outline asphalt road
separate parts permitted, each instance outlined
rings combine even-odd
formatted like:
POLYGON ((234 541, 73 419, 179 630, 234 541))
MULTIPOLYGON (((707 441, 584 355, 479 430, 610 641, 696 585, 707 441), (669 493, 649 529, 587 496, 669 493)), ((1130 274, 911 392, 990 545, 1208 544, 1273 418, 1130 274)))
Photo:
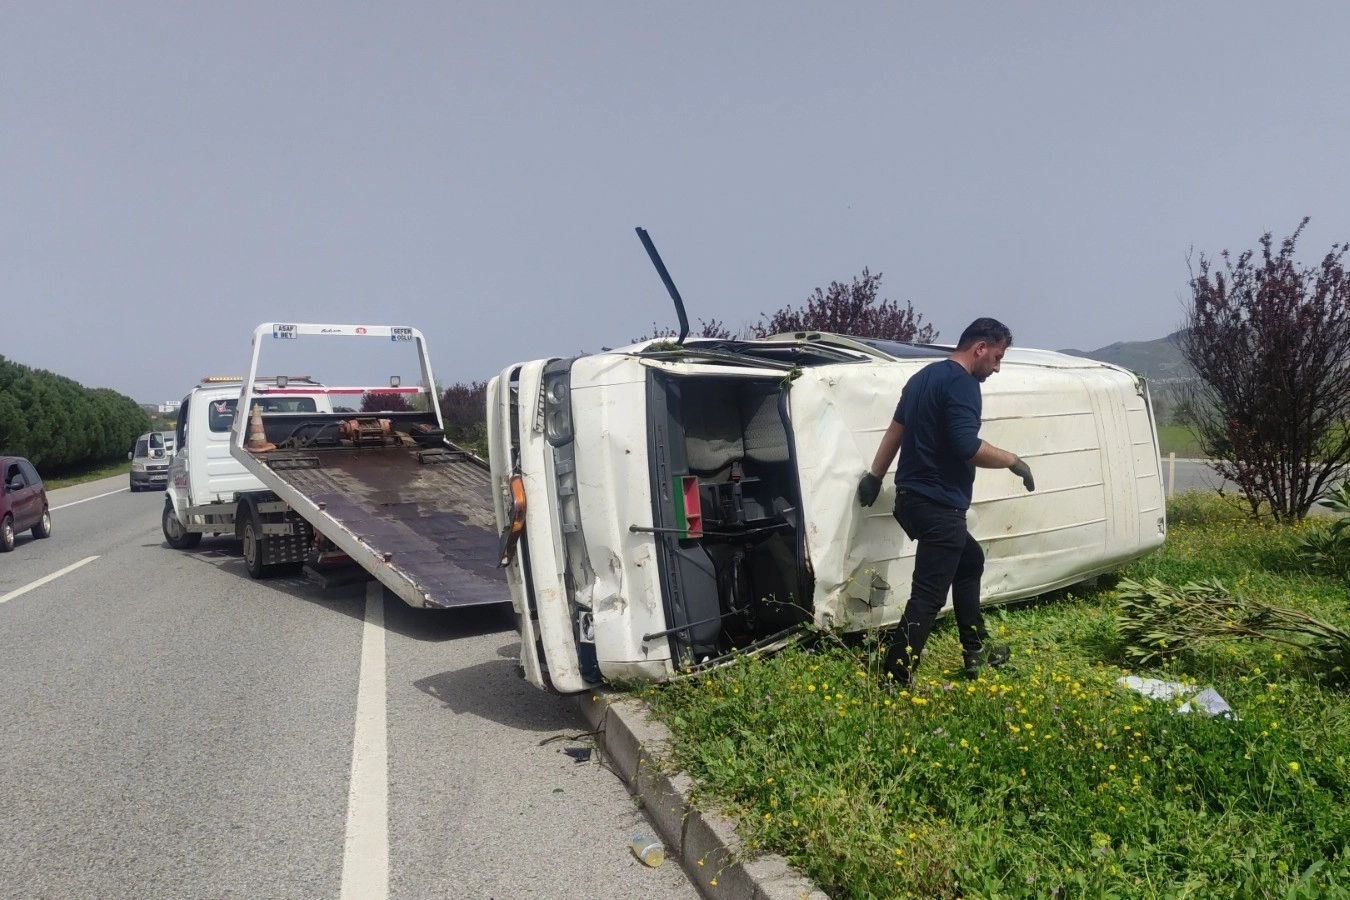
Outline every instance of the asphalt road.
POLYGON ((621 783, 596 761, 576 762, 562 750, 590 746, 576 736, 587 729, 568 701, 534 690, 513 673, 518 641, 506 608, 424 613, 364 584, 326 590, 298 577, 258 583, 247 578, 234 541, 208 538, 194 551, 177 552, 164 545, 159 527, 162 493, 129 494, 122 477, 52 492, 53 537, 40 542, 25 534, 0 565, 0 898, 287 898, 691 898, 699 896, 674 862, 646 869, 627 852, 633 834, 648 827, 621 783))
POLYGON ((1234 490, 1234 485, 1218 476, 1209 465, 1208 461, 1200 459, 1177 459, 1173 462, 1166 458, 1162 460, 1163 483, 1165 488, 1170 485, 1173 489, 1167 493, 1171 495, 1191 490, 1234 490))

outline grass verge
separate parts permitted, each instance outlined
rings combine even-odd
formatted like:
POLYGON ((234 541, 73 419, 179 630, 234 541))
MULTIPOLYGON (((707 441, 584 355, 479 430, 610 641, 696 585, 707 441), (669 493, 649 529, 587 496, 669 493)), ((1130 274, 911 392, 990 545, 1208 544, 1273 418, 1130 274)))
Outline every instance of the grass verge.
MULTIPOLYGON (((990 613, 990 625, 1015 653, 1009 665, 969 682, 960 676, 959 649, 949 622, 936 632, 912 690, 894 691, 878 676, 879 635, 850 646, 829 636, 768 658, 752 658, 688 681, 643 689, 643 696, 675 735, 674 761, 697 779, 700 799, 737 815, 749 847, 783 854, 836 898, 953 897, 1350 897, 1350 703, 1344 690, 1323 681, 1300 651, 1261 642, 1226 642, 1171 659, 1168 668, 1136 674, 1214 686, 1236 712, 1234 720, 1177 714, 1176 704, 1149 700, 1117 683, 1127 669, 1111 589, 1102 587, 990 613)), ((1174 583, 1201 577, 1220 577, 1230 588, 1343 625, 1350 624, 1345 584, 1304 572, 1291 545, 1297 528, 1268 528, 1246 522, 1238 509, 1214 496, 1189 494, 1169 504, 1171 531, 1164 548, 1125 570, 1133 578, 1155 576, 1174 583)))
POLYGON ((130 470, 130 462, 117 462, 109 464, 95 466, 85 469, 67 472, 57 477, 43 477, 43 483, 46 490, 52 490, 98 480, 118 475, 127 475, 130 470))
POLYGON ((1207 455, 1201 447, 1198 439, 1188 427, 1179 425, 1158 425, 1157 430, 1160 454, 1165 457, 1171 452, 1175 452, 1179 458, 1205 458, 1207 455))

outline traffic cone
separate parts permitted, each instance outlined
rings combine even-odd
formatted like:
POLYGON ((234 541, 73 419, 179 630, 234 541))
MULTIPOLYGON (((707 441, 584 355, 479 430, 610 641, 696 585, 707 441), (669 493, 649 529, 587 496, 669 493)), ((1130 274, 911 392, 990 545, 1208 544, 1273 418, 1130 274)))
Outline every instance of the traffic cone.
POLYGON ((246 443, 245 448, 250 452, 265 452, 275 449, 275 445, 267 441, 261 415, 260 406, 255 403, 251 409, 246 443))

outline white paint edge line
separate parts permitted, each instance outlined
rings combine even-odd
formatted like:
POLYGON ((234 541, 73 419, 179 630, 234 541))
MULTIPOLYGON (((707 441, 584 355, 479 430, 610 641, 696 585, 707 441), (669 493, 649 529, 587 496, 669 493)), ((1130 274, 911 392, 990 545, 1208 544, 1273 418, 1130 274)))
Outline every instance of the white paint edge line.
POLYGON ((388 778, 385 633, 384 628, 384 587, 373 581, 367 587, 361 658, 341 886, 340 900, 385 900, 389 890, 388 778))
POLYGON ((67 503, 54 507, 50 507, 53 511, 62 509, 115 494, 129 491, 129 487, 126 487, 80 500, 67 503))
POLYGON ((0 605, 52 581, 81 567, 99 558, 97 555, 88 557, 37 580, 25 586, 0 596, 0 605))

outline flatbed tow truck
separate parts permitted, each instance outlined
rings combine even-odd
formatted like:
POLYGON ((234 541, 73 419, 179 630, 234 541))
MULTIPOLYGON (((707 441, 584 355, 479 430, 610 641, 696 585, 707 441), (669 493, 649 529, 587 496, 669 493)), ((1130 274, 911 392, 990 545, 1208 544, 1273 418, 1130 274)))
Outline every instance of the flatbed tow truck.
POLYGON ((307 546, 311 560, 344 555, 413 607, 446 608, 510 602, 499 551, 488 462, 446 439, 424 337, 419 330, 407 326, 264 323, 254 330, 251 360, 232 428, 230 452, 267 490, 240 495, 236 529, 243 539, 245 560, 250 576, 264 577, 293 562, 296 545, 307 546), (403 341, 415 345, 422 383, 405 410, 372 412, 268 412, 255 402, 260 351, 267 342, 319 339, 403 341))

